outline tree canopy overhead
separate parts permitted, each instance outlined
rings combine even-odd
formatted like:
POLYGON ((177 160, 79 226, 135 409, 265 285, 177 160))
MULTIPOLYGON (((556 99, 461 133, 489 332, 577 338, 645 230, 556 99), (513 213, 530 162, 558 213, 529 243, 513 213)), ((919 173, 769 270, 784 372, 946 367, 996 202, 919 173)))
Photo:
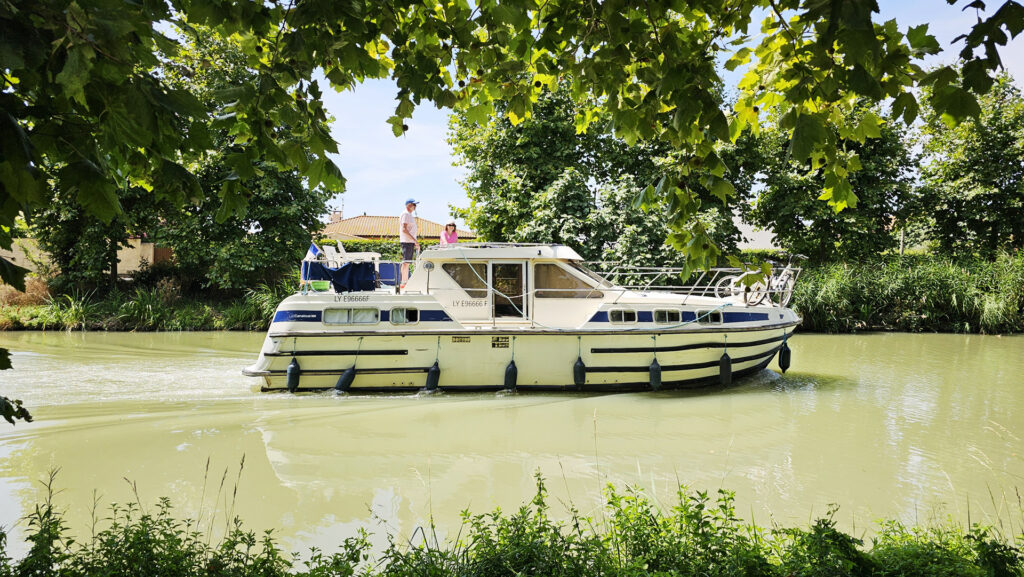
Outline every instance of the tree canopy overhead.
MULTIPOLYGON (((0 225, 10 227, 21 207, 41 201, 41 190, 55 182, 73 189, 83 207, 106 219, 120 211, 116 191, 127 182, 182 204, 200 193, 194 170, 212 146, 207 127, 210 116, 234 138, 225 156, 233 170, 220 183, 225 215, 243 210, 247 199, 239 183, 253 175, 258 160, 303 173, 313 185, 340 191, 344 180, 326 154, 336 152, 321 99, 320 72, 335 89, 349 89, 366 78, 394 77, 399 89, 392 128, 399 135, 416 106, 427 99, 440 107, 456 107, 481 120, 491 114, 495 100, 507 103, 510 119, 526 118, 541 91, 564 80, 578 99, 595 98, 618 136, 631 143, 641 139, 660 139, 688 157, 650 189, 641 202, 669 199, 682 221, 696 213, 696 195, 684 184, 694 178, 723 198, 732 192, 728 168, 717 153, 717 143, 733 139, 771 110, 791 139, 787 151, 797 161, 809 161, 824 177, 823 199, 838 209, 857 202, 847 176, 861 165, 839 142, 877 137, 880 120, 871 114, 850 125, 848 114, 858 99, 892 100, 893 109, 906 121, 913 121, 919 108, 917 88, 927 87, 931 107, 951 124, 979 112, 976 95, 986 92, 1000 63, 999 48, 1024 28, 1024 6, 1013 0, 989 8, 980 0, 960 3, 981 12, 978 21, 959 38, 962 76, 951 66, 925 71, 919 60, 941 49, 925 25, 901 30, 895 21, 879 22, 876 0, 609 0, 601 3, 576 0, 503 0, 422 2, 410 0, 297 0, 262 2, 219 0, 123 3, 112 0, 8 0, 0 4, 0 125, 0 225), (239 38, 248 64, 258 74, 256 83, 219 92, 211 106, 163 82, 160 53, 172 53, 177 40, 162 33, 169 21, 185 30, 196 23, 239 38), (716 63, 722 57, 728 70, 748 66, 735 107, 727 108, 718 97, 722 83, 716 63)), ((705 264, 715 251, 712 241, 698 232, 676 240, 694 264, 705 264)), ((579 131, 595 116, 583 110, 576 119, 579 131)), ((4 278, 17 282, 6 265, 4 278)))

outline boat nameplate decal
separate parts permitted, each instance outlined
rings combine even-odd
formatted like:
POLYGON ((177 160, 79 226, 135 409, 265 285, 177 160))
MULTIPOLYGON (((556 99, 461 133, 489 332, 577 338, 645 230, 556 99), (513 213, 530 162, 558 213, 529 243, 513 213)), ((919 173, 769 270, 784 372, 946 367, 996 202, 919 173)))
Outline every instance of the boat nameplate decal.
POLYGON ((322 311, 316 310, 278 310, 274 317, 273 322, 321 322, 322 315, 322 311))
POLYGON ((453 335, 451 338, 451 343, 471 343, 471 336, 457 336, 453 335))
POLYGON ((509 348, 509 336, 494 336, 491 340, 491 344, 492 348, 509 348))

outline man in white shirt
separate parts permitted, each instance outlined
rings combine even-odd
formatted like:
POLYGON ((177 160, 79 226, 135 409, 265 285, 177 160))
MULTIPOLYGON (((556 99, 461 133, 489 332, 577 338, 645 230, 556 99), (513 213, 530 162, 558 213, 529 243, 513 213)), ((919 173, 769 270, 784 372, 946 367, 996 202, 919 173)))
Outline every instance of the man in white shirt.
POLYGON ((399 237, 402 255, 400 288, 404 288, 409 276, 410 263, 415 259, 415 253, 419 248, 419 244, 417 238, 417 229, 416 220, 413 213, 417 206, 418 202, 411 198, 406 201, 405 210, 401 215, 399 219, 399 237))

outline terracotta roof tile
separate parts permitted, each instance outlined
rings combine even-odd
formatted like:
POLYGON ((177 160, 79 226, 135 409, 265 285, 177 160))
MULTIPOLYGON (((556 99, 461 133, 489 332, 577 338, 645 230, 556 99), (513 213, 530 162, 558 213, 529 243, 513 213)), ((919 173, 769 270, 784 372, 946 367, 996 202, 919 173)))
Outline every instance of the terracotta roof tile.
MULTIPOLYGON (((363 215, 345 219, 326 225, 321 232, 323 236, 336 239, 336 235, 347 235, 365 239, 372 238, 397 238, 399 227, 397 216, 374 216, 363 215)), ((420 239, 439 239, 444 227, 443 225, 432 221, 417 217, 417 231, 420 239)), ((457 229, 459 240, 476 239, 476 234, 470 231, 457 229)), ((339 240, 351 240, 346 237, 339 240)))

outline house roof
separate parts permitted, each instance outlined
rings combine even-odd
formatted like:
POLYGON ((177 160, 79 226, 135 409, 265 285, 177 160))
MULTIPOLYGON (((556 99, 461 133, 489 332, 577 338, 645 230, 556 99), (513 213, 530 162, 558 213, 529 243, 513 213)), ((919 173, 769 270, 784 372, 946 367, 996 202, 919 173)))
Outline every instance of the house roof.
MULTIPOLYGON (((345 240, 353 240, 348 238, 340 238, 339 234, 361 238, 397 238, 399 229, 399 216, 374 216, 362 215, 345 219, 326 225, 321 232, 323 236, 345 240)), ((425 219, 416 217, 418 238, 433 239, 440 238, 444 225, 425 219)), ((457 229, 460 240, 477 238, 474 232, 465 230, 457 229)))

